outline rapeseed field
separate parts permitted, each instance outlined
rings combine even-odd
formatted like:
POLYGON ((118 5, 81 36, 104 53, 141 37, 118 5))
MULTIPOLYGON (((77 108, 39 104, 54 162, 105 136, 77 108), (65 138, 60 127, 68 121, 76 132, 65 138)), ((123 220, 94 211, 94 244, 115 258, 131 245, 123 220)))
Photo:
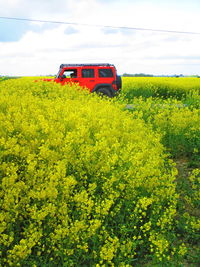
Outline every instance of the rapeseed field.
POLYGON ((0 266, 155 266, 184 266, 185 263, 194 266, 198 265, 199 215, 199 198, 200 168, 199 164, 200 138, 200 123, 199 100, 200 80, 172 80, 123 78, 124 87, 120 96, 113 99, 102 98, 83 90, 76 85, 61 86, 52 82, 34 82, 34 78, 20 78, 20 79, 1 81, 0 86, 0 201, 1 205, 0 220, 0 243, 1 253, 0 266))

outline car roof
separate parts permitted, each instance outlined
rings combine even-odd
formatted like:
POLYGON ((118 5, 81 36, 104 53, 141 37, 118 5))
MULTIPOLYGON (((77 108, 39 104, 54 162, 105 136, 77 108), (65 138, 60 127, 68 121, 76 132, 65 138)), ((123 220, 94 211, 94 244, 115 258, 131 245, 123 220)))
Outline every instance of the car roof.
POLYGON ((92 63, 84 64, 80 63, 82 64, 62 64, 61 63, 60 68, 71 67, 76 67, 91 66, 95 66, 93 67, 97 66, 110 67, 114 67, 114 66, 113 64, 105 63, 92 63))

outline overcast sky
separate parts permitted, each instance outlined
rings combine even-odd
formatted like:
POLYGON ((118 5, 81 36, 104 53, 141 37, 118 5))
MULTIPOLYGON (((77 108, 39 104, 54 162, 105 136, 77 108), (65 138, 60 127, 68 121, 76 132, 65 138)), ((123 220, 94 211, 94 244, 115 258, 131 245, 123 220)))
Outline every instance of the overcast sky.
POLYGON ((116 65, 119 74, 128 73, 145 73, 157 75, 163 74, 165 75, 178 74, 191 75, 200 74, 200 35, 194 34, 162 33, 158 32, 133 30, 79 25, 80 24, 98 25, 169 30, 169 31, 200 32, 200 0, 33 0, 0 0, 0 17, 9 17, 68 22, 79 24, 58 24, 11 20, 0 18, 0 75, 39 75, 56 74, 61 63, 111 63, 116 65))

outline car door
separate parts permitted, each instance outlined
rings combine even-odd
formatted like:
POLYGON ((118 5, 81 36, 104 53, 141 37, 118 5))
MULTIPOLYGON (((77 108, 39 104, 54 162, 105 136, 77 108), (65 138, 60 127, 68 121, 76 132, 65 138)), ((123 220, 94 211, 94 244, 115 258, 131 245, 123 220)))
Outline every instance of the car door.
POLYGON ((61 75, 60 80, 61 78, 61 82, 62 84, 71 83, 78 83, 79 81, 79 76, 78 69, 76 68, 67 68, 65 69, 64 69, 61 75))
POLYGON ((89 67, 85 66, 87 67, 82 67, 81 70, 80 76, 79 83, 81 86, 86 87, 87 87, 91 92, 96 84, 95 79, 95 69, 91 67, 89 67))

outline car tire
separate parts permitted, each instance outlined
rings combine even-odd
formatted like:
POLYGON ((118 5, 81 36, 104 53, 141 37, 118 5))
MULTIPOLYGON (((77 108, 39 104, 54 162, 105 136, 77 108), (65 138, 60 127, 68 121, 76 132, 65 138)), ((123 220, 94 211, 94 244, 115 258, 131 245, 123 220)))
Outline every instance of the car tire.
POLYGON ((99 88, 96 92, 98 94, 104 96, 111 97, 109 98, 113 97, 112 93, 111 92, 108 88, 104 87, 99 88))
POLYGON ((122 88, 122 80, 121 76, 117 75, 117 80, 116 78, 117 84, 117 86, 118 90, 122 88))

